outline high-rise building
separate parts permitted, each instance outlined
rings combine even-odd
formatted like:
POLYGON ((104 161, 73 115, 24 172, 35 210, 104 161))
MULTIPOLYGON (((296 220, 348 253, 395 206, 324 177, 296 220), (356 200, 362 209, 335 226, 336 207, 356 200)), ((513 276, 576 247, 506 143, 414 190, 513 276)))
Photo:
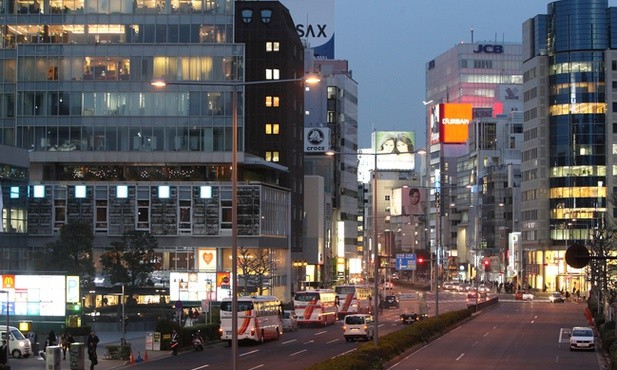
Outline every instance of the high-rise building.
POLYGON ((537 15, 523 23, 523 52, 524 138, 522 162, 522 203, 521 228, 524 253, 524 275, 531 287, 554 290, 586 290, 583 270, 570 268, 565 262, 565 249, 574 243, 593 243, 596 231, 604 228, 606 219, 615 215, 615 207, 607 201, 607 193, 613 193, 616 185, 614 178, 616 163, 614 157, 616 138, 615 129, 617 55, 614 51, 617 47, 615 8, 609 8, 607 0, 565 0, 549 3, 546 14, 537 15))
POLYGON ((242 82, 300 78, 303 74, 303 49, 287 10, 277 2, 169 0, 106 1, 6 0, 1 3, 3 25, 0 36, 0 141, 29 151, 31 192, 24 188, 23 195, 28 197, 28 230, 30 245, 35 248, 55 239, 61 226, 74 221, 90 223, 95 234, 95 261, 125 230, 147 231, 156 237, 159 246, 154 257, 157 269, 216 272, 230 270, 231 223, 232 93, 238 87, 239 160, 238 217, 238 247, 268 249, 272 263, 268 285, 273 295, 288 296, 289 247, 301 248, 302 190, 302 103, 303 87, 301 83, 244 86, 242 82), (188 84, 159 90, 149 84, 155 77, 188 84))
MULTIPOLYGON (((484 174, 477 171, 485 158, 477 157, 464 167, 459 168, 459 158, 469 156, 472 149, 468 148, 469 126, 472 120, 497 117, 521 109, 520 87, 522 83, 521 60, 522 48, 520 44, 500 41, 489 41, 477 42, 472 39, 470 43, 462 42, 427 63, 426 78, 426 98, 423 103, 427 109, 427 135, 428 161, 427 186, 430 191, 431 204, 429 221, 431 249, 437 256, 438 263, 445 267, 442 272, 456 277, 459 263, 473 260, 468 250, 481 248, 495 250, 497 246, 479 243, 483 236, 472 232, 463 238, 458 232, 460 223, 473 223, 464 206, 459 211, 457 204, 469 202, 461 200, 464 192, 483 190, 479 183, 484 174)), ((475 138, 482 143, 485 137, 475 138)), ((484 256, 489 251, 482 251, 484 256)), ((498 120, 500 124, 506 120, 498 120)))
MULTIPOLYGON (((327 286, 336 283, 357 281, 362 275, 361 261, 363 252, 358 248, 358 223, 357 219, 358 197, 357 133, 358 129, 357 107, 358 85, 352 76, 347 60, 313 59, 307 56, 307 64, 320 73, 322 79, 321 90, 313 94, 307 94, 306 107, 311 113, 305 117, 305 175, 323 176, 326 196, 324 249, 315 244, 319 240, 307 234, 310 244, 306 246, 308 253, 306 257, 309 262, 317 262, 317 269, 307 276, 327 286)), ((312 52, 308 50, 307 55, 312 52)))

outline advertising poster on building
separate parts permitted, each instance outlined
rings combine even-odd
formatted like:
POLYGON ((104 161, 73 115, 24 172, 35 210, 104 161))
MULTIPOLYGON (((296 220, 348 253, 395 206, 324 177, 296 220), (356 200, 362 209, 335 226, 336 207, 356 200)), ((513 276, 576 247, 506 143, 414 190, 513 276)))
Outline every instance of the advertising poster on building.
POLYGON ((407 131, 377 131, 372 134, 372 146, 376 156, 377 170, 411 170, 415 169, 415 133, 407 131))
POLYGON ((418 216, 425 215, 427 211, 427 189, 409 186, 405 186, 401 188, 393 189, 390 205, 390 214, 393 216, 418 216))
POLYGON ((203 271, 208 271, 215 272, 217 269, 217 252, 216 248, 198 248, 198 270, 203 271))
POLYGON ((204 300, 220 300, 220 298, 229 296, 229 290, 218 286, 217 281, 217 272, 170 272, 170 301, 197 302, 204 300))
POLYGON ((335 59, 334 52, 334 0, 313 0, 309 1, 303 0, 281 0, 281 2, 290 12, 300 39, 306 43, 307 47, 313 48, 314 55, 319 59, 335 59))
POLYGON ((466 143, 468 138, 468 127, 473 117, 473 109, 472 104, 464 103, 447 103, 429 106, 429 123, 430 143, 433 144, 441 143, 446 144, 457 144, 466 143))
POLYGON ((8 291, 8 306, 5 298, 2 300, 1 309, 1 314, 6 316, 7 310, 10 315, 33 316, 65 316, 66 310, 66 303, 79 303, 79 278, 75 276, 67 277, 63 275, 1 275, 2 281, 2 290, 8 291), (70 297, 71 301, 67 301, 67 293, 70 297))

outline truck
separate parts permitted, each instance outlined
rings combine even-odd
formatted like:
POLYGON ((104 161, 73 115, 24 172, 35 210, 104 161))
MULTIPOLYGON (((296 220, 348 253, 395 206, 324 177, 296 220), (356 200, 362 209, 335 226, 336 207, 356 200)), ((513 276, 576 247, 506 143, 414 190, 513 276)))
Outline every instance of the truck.
POLYGON ((426 301, 425 294, 422 292, 413 292, 409 293, 400 293, 399 296, 400 305, 402 312, 400 316, 402 324, 412 324, 415 322, 428 318, 428 305, 426 301))

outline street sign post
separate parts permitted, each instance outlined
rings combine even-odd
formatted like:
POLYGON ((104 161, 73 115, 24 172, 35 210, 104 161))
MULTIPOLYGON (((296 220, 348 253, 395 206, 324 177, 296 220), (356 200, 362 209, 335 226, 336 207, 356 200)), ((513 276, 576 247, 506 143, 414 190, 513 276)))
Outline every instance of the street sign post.
POLYGON ((396 254, 396 269, 400 271, 407 271, 416 270, 417 266, 416 253, 411 253, 413 254, 396 254))

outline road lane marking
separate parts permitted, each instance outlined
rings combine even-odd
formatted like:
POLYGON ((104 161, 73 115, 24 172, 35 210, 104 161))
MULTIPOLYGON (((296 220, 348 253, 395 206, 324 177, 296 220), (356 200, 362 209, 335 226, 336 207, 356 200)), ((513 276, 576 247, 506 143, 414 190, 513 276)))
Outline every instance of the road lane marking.
POLYGON ((333 343, 339 341, 339 339, 335 339, 327 342, 325 343, 327 344, 333 343))
POLYGON ((197 370, 206 368, 210 366, 208 363, 207 365, 205 365, 191 369, 192 370, 197 370))
POLYGON ((309 344, 314 343, 314 340, 310 340, 303 343, 304 344, 309 344))
POLYGON ((260 351, 258 350, 252 350, 254 351, 247 352, 239 355, 239 357, 240 357, 244 356, 249 355, 260 351))
POLYGON ((283 341, 282 344, 286 344, 291 343, 297 341, 297 339, 290 339, 292 340, 283 341))
POLYGON ((484 334, 483 337, 485 337, 489 335, 491 333, 488 332, 484 334))
POLYGON ((250 370, 257 369, 265 366, 263 365, 265 364, 261 364, 259 365, 249 369, 250 370))
POLYGON ((306 349, 290 354, 289 357, 295 356, 302 353, 308 351, 306 349))
POLYGON ((457 356, 456 361, 460 360, 465 354, 463 353, 458 357, 457 356))
POLYGON ((315 335, 320 335, 328 332, 326 331, 320 331, 322 332, 318 332, 313 335, 317 336, 315 335))

